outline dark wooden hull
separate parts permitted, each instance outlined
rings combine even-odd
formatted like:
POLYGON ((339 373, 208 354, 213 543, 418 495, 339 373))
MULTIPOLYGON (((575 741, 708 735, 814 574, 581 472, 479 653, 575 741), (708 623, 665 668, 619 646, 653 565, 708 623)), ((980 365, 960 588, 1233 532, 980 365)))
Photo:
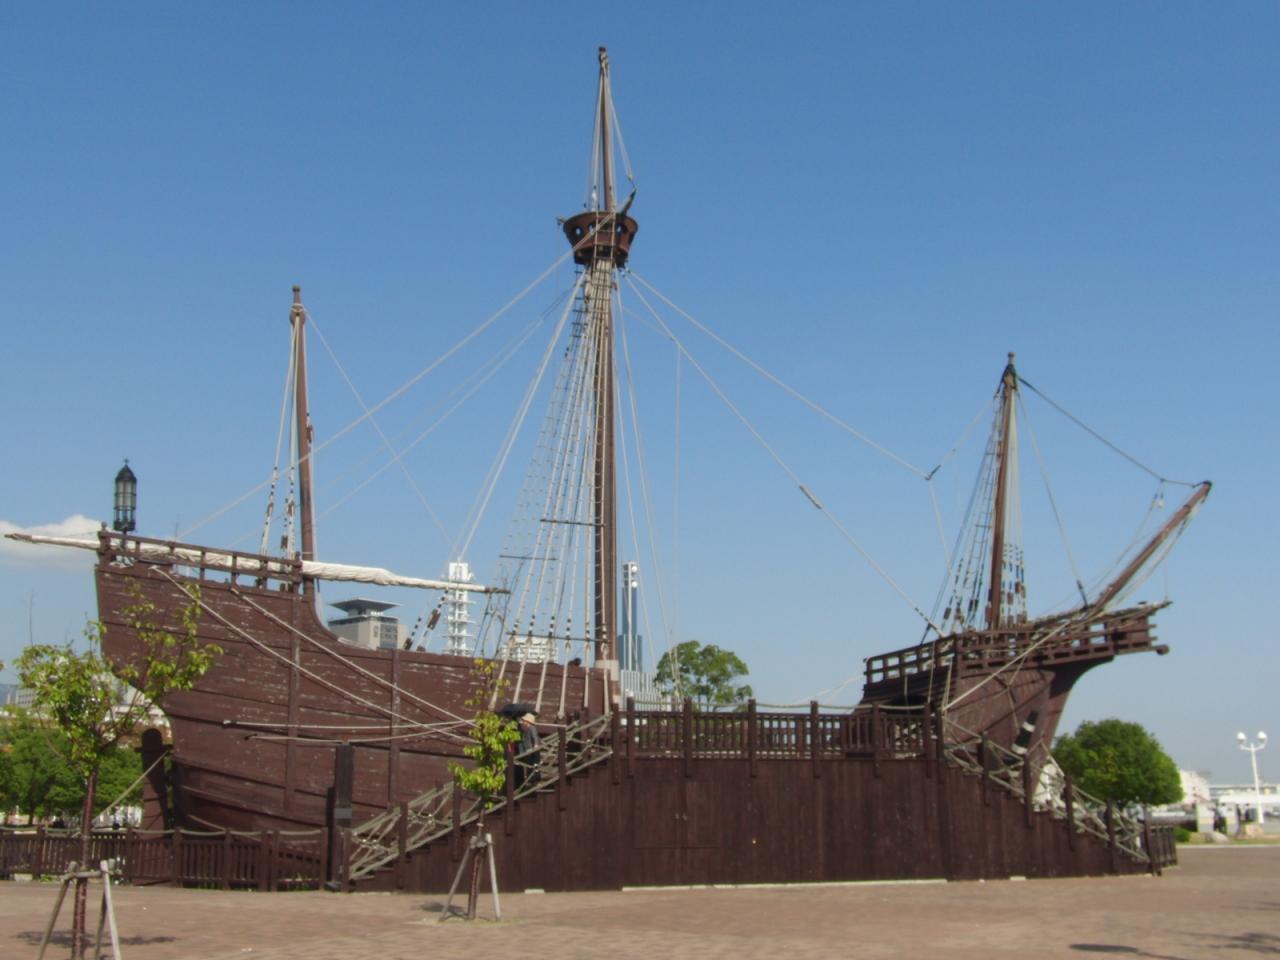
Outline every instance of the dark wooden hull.
MULTIPOLYGON (((1087 630, 1064 647, 1044 644, 1009 668, 1019 643, 981 637, 949 638, 946 650, 925 645, 870 660, 864 709, 852 714, 756 714, 614 715, 612 759, 554 787, 507 804, 501 815, 500 869, 506 888, 605 889, 634 884, 756 882, 1078 874, 1146 869, 1143 863, 1062 828, 1060 820, 984 785, 983 778, 943 760, 934 722, 947 742, 985 736, 996 747, 1016 747, 1022 722, 1036 712, 1034 751, 1049 742, 1072 684, 1086 670, 1124 651, 1152 648, 1147 610, 1087 630), (947 697, 962 700, 942 719, 935 709, 947 697), (946 682, 935 665, 953 656, 946 682)), ((155 625, 176 630, 191 587, 200 589, 199 639, 223 650, 193 690, 173 695, 164 706, 171 726, 173 825, 196 830, 313 830, 331 825, 337 744, 353 744, 352 822, 356 825, 450 781, 448 763, 460 758, 475 673, 467 658, 394 650, 365 650, 341 642, 320 623, 308 585, 294 565, 256 566, 265 559, 246 554, 193 567, 192 553, 171 557, 104 533, 96 576, 105 653, 117 666, 138 655, 141 644, 128 610, 145 598, 155 625)), ((597 669, 507 664, 508 696, 538 703, 540 716, 579 719, 601 712, 609 697, 606 676, 597 669)), ((401 856, 395 865, 359 881, 360 887, 442 888, 456 867, 464 839, 457 834, 401 856)))
POLYGON ((1141 606, 1075 622, 1063 617, 1034 622, 1001 631, 960 634, 871 658, 867 660, 863 705, 926 706, 935 713, 944 713, 950 723, 949 734, 955 740, 987 738, 998 748, 1029 756, 1039 764, 1047 756, 1071 690, 1084 672, 1124 654, 1152 651, 1163 654, 1168 648, 1156 644, 1151 617, 1159 607, 1141 606))
MULTIPOLYGON (((319 621, 313 600, 297 578, 286 576, 260 584, 256 578, 188 570, 104 537, 96 578, 104 654, 116 665, 136 656, 143 647, 126 611, 142 598, 155 606, 154 622, 176 630, 188 586, 200 587, 199 640, 223 648, 213 665, 192 690, 173 694, 164 705, 172 737, 172 777, 175 825, 193 829, 314 829, 326 826, 328 795, 334 783, 336 743, 354 744, 353 816, 355 823, 450 780, 448 762, 461 758, 463 726, 475 711, 464 703, 475 689, 474 664, 469 658, 399 650, 367 650, 342 642, 319 621)), ((552 665, 546 667, 507 665, 508 697, 540 703, 540 717, 548 720, 560 712, 562 688, 566 715, 600 710, 604 694, 602 671, 552 665)))

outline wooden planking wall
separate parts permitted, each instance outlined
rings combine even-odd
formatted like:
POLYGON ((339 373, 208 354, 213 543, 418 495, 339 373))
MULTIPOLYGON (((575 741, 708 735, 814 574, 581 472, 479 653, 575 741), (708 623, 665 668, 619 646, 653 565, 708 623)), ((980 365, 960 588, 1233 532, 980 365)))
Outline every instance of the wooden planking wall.
MULTIPOLYGON (((564 810, 559 810, 554 792, 534 795, 492 815, 486 825, 494 840, 501 889, 566 890, 613 889, 635 885, 804 882, 928 878, 969 879, 1103 874, 1114 872, 1106 843, 1086 834, 1070 835, 1065 823, 1039 811, 1029 815, 1021 800, 989 786, 984 797, 981 778, 929 759, 881 760, 855 758, 822 760, 816 777, 809 762, 758 760, 753 778, 747 760, 700 759, 689 765, 672 758, 632 760, 634 775, 626 775, 620 757, 589 771, 566 784, 564 810)), ((404 890, 447 891, 457 867, 460 849, 444 842, 409 854, 398 875, 404 890)), ((359 884, 359 889, 394 889, 397 872, 388 870, 359 884)), ((1143 872, 1148 868, 1121 855, 1116 862, 1119 872, 1143 872)))

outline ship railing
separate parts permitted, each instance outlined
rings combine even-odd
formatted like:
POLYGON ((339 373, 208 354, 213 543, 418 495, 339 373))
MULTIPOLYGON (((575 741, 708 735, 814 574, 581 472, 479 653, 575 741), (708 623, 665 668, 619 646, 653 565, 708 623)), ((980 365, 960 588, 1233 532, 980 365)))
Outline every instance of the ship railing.
POLYGON ((902 757, 918 756, 925 752, 926 711, 920 707, 863 706, 838 712, 821 712, 815 702, 807 712, 758 711, 751 700, 743 711, 695 711, 689 701, 681 711, 637 711, 631 706, 623 715, 623 733, 628 755, 639 758, 744 759, 794 760, 832 759, 857 756, 902 757))
POLYGON ((103 562, 116 566, 133 566, 140 563, 170 567, 188 572, 193 577, 203 580, 212 577, 238 583, 241 578, 250 578, 255 586, 294 586, 302 581, 302 566, 300 560, 167 540, 140 537, 103 530, 99 532, 99 554, 103 562))
POLYGON ((864 674, 867 684, 898 680, 945 668, 954 662, 963 672, 982 672, 1006 666, 1013 659, 1033 651, 1037 661, 1054 663, 1114 656, 1120 654, 1153 649, 1150 616, 1163 606, 1152 604, 1088 616, 1082 610, 990 631, 963 631, 921 644, 867 658, 864 674))
POLYGON ((513 767, 509 763, 506 794, 491 799, 487 809, 480 798, 462 793, 451 783, 444 784, 409 801, 368 819, 352 829, 348 879, 359 880, 396 861, 403 851, 418 849, 478 821, 482 815, 493 815, 510 803, 554 786, 559 781, 603 761, 612 755, 612 716, 605 714, 583 723, 572 725, 545 736, 538 748, 515 755, 513 767))
POLYGON ((1069 821, 1072 829, 1111 844, 1139 861, 1152 862, 1148 849, 1151 844, 1149 821, 1132 816, 1109 801, 1104 801, 1083 791, 1049 758, 1042 759, 1038 765, 1026 755, 1021 755, 947 719, 945 723, 945 753, 948 760, 1006 791, 1033 809, 1049 813, 1056 819, 1069 821))

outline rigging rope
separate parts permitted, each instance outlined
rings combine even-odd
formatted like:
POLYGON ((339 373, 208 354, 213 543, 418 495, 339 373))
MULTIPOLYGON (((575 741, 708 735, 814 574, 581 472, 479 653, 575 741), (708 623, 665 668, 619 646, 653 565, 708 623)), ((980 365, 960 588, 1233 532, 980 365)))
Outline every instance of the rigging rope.
POLYGON ((428 501, 425 495, 373 414, 369 410, 363 398, 320 329, 312 313, 307 313, 318 338, 374 430, 391 456, 393 462, 398 465, 422 506, 445 540, 449 539, 448 534, 437 514, 428 501))
POLYGON ((708 328, 673 302, 642 277, 629 271, 629 283, 633 278, 716 343, 771 382, 817 413, 874 450, 923 479, 928 479, 929 474, 870 438, 839 417, 824 408, 773 374, 708 328))
POLYGON ((1018 400, 1023 416, 1023 422, 1030 438, 1034 454, 1036 458, 1063 545, 1073 572, 1082 603, 1087 605, 1089 601, 1083 584, 1081 572, 1071 547, 1070 541, 1057 504, 1044 459, 1028 414, 1025 402, 1019 396, 1018 400))
POLYGON ((843 524, 829 511, 791 468, 769 444, 758 430, 732 402, 709 374, 688 351, 640 291, 632 284, 633 290, 668 336, 721 400, 804 495, 842 535, 849 544, 862 556, 864 560, 928 625, 942 633, 933 621, 896 581, 871 555, 843 524))
MULTIPOLYGON (((528 388, 490 470, 480 498, 472 511, 472 522, 458 549, 454 551, 454 555, 465 556, 507 461, 519 430, 527 415, 538 386, 541 382, 572 308, 572 299, 569 300, 549 341, 541 362, 528 388)), ((574 286, 575 295, 584 281, 584 275, 578 278, 574 286)))
POLYGON ((1066 410, 1025 379, 1019 376, 1019 383, 1033 391, 1056 410, 1110 449, 1156 479, 1164 482, 1192 488, 1197 487, 1198 483, 1174 480, 1164 477, 1104 437, 1094 429, 1066 410))
MULTIPOLYGON (((311 453, 312 457, 344 436, 368 418, 401 396, 491 326, 558 269, 580 247, 579 243, 563 254, 519 292, 478 326, 459 340, 441 355, 376 404, 365 413, 313 448, 311 453)), ((271 482, 267 479, 242 495, 198 521, 180 533, 179 539, 184 538, 219 517, 262 490, 271 482)))
MULTIPOLYGON (((202 597, 194 597, 179 580, 166 570, 157 571, 190 599, 195 599, 201 608, 228 629, 269 655, 296 669, 310 679, 348 699, 386 715, 391 719, 410 724, 419 723, 390 708, 368 701, 329 681, 298 663, 294 664, 290 659, 256 638, 226 618, 202 597)), ((319 641, 294 627, 255 603, 233 586, 230 593, 280 626, 313 644, 346 666, 393 690, 399 692, 428 709, 456 720, 463 720, 454 713, 432 704, 360 667, 319 641)))
MULTIPOLYGON (((678 654, 672 641, 675 637, 667 614, 664 581, 660 574, 661 566, 658 559, 657 540, 654 526, 652 500, 647 481, 648 471, 645 459, 636 386, 629 348, 629 341, 623 320, 624 314, 619 290, 618 302, 619 328, 627 384, 628 404, 631 415, 644 512, 649 541, 653 580, 655 584, 667 651, 673 666, 672 676, 677 696, 682 696, 678 666, 678 654)), ((630 472, 625 443, 622 445, 624 469, 628 488, 628 503, 631 519, 633 541, 638 543, 633 504, 630 495, 630 472)), ((648 605, 644 600, 645 619, 648 624, 648 605)))
POLYGON ((283 391, 275 450, 267 502, 266 513, 261 537, 259 553, 264 554, 268 553, 270 531, 275 503, 275 496, 282 450, 286 434, 286 427, 295 373, 297 328, 291 326, 291 346, 283 391))

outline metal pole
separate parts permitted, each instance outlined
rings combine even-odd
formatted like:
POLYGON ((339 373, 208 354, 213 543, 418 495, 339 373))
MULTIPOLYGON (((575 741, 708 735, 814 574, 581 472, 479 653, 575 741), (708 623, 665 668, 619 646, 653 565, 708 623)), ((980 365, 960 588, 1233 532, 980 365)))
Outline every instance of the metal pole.
POLYGON ((1256 821, 1260 829, 1264 826, 1264 815, 1261 786, 1256 756, 1257 752, 1265 748, 1267 741, 1266 733, 1259 730, 1257 743, 1249 742, 1243 732, 1237 733, 1237 740, 1241 749, 1250 752, 1255 791, 1255 801, 1256 821))

